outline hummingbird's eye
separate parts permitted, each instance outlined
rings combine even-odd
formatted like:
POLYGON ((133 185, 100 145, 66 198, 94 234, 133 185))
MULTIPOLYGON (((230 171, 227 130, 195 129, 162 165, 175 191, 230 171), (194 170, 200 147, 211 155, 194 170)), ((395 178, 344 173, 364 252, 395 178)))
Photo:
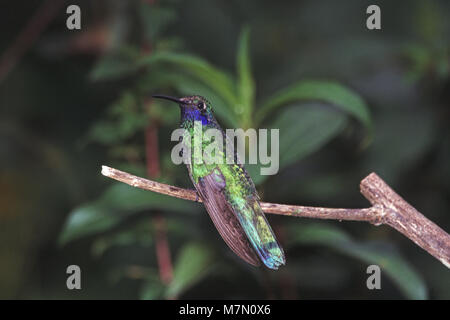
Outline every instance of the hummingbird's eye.
POLYGON ((197 108, 201 110, 204 110, 206 106, 205 105, 203 102, 199 102, 197 105, 197 108))

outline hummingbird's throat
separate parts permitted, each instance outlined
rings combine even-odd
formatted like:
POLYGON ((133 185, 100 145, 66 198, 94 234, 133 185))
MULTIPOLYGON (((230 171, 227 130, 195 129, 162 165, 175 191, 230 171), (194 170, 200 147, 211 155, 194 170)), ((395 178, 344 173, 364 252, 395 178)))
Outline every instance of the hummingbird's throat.
POLYGON ((267 129, 261 129, 257 131, 254 129, 249 129, 245 131, 242 129, 226 129, 226 134, 221 128, 214 125, 205 125, 199 120, 187 120, 182 121, 181 129, 176 129, 172 134, 172 141, 179 141, 181 142, 172 149, 172 160, 175 164, 179 164, 183 163, 188 164, 206 164, 211 166, 226 164, 246 164, 248 158, 248 164, 261 164, 260 169, 260 175, 273 175, 277 173, 279 168, 279 129, 270 129, 270 145, 267 141, 269 137, 267 129))

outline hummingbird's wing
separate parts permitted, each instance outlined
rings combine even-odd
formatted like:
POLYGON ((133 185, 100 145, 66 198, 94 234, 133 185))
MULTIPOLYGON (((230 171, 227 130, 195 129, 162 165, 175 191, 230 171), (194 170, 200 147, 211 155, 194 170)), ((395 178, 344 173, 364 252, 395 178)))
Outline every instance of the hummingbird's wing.
POLYGON ((233 172, 227 172, 226 176, 231 177, 237 177, 240 183, 240 187, 244 187, 245 191, 232 192, 234 181, 227 180, 222 172, 218 167, 207 175, 199 179, 196 187, 205 203, 205 206, 217 229, 231 249, 249 263, 254 264, 242 256, 242 251, 247 256, 252 256, 252 261, 257 260, 255 256, 255 252, 267 267, 277 270, 280 265, 285 264, 285 259, 283 251, 275 238, 274 234, 259 204, 256 191, 251 180, 245 181, 249 177, 244 168, 238 165, 222 167, 222 170, 233 170, 233 172), (237 233, 240 237, 235 237, 237 233))
POLYGON ((246 199, 247 200, 244 205, 237 203, 232 203, 233 211, 238 219, 247 236, 259 257, 267 267, 276 270, 280 266, 285 264, 285 258, 283 250, 276 240, 274 233, 265 216, 261 208, 257 197, 251 196, 246 199))
POLYGON ((216 173, 214 172, 204 177, 199 179, 197 184, 194 184, 210 217, 219 233, 231 250, 248 263, 255 266, 259 266, 260 262, 247 238, 247 237, 243 229, 227 200, 224 193, 225 181, 216 179, 216 173))
POLYGON ((235 164, 226 168, 232 171, 232 177, 238 177, 239 184, 244 191, 239 193, 244 195, 241 200, 235 195, 231 195, 229 201, 236 216, 259 257, 267 267, 276 270, 280 266, 285 264, 285 258, 283 250, 276 239, 275 235, 262 210, 259 203, 259 197, 253 182, 249 174, 241 164, 235 164))

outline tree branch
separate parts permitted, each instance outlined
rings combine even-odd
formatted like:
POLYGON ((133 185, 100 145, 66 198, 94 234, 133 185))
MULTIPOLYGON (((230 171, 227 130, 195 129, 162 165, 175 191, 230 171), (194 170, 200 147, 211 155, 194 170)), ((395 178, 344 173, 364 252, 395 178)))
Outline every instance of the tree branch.
MULTIPOLYGON (((291 205, 261 202, 261 207, 265 213, 308 218, 357 221, 364 221, 376 225, 386 224, 400 232, 440 261, 448 268, 450 268, 450 235, 424 216, 396 193, 375 173, 370 174, 360 182, 360 191, 371 203, 373 207, 360 209, 328 208, 291 205)), ((123 182, 132 186, 186 200, 202 202, 195 190, 189 190, 141 178, 113 168, 102 166, 102 175, 123 182)))

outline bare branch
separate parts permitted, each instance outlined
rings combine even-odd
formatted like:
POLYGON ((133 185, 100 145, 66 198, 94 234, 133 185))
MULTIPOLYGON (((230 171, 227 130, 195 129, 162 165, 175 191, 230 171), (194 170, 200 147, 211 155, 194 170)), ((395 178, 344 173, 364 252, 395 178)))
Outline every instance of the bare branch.
MULTIPOLYGON (((450 235, 424 216, 396 193, 375 173, 372 173, 360 182, 361 193, 371 202, 372 207, 360 209, 329 208, 301 206, 260 202, 263 212, 274 214, 298 217, 354 221, 364 221, 376 225, 386 224, 400 232, 443 263, 446 267, 450 268, 450 235)), ((141 178, 107 166, 102 166, 102 175, 123 182, 132 186, 186 200, 202 202, 195 190, 189 190, 141 178)))
POLYGON ((387 224, 403 234, 443 263, 446 267, 450 268, 450 235, 423 215, 401 197, 393 190, 375 173, 372 173, 361 181, 360 188, 362 193, 373 205, 378 207, 381 214, 380 224, 387 224))

